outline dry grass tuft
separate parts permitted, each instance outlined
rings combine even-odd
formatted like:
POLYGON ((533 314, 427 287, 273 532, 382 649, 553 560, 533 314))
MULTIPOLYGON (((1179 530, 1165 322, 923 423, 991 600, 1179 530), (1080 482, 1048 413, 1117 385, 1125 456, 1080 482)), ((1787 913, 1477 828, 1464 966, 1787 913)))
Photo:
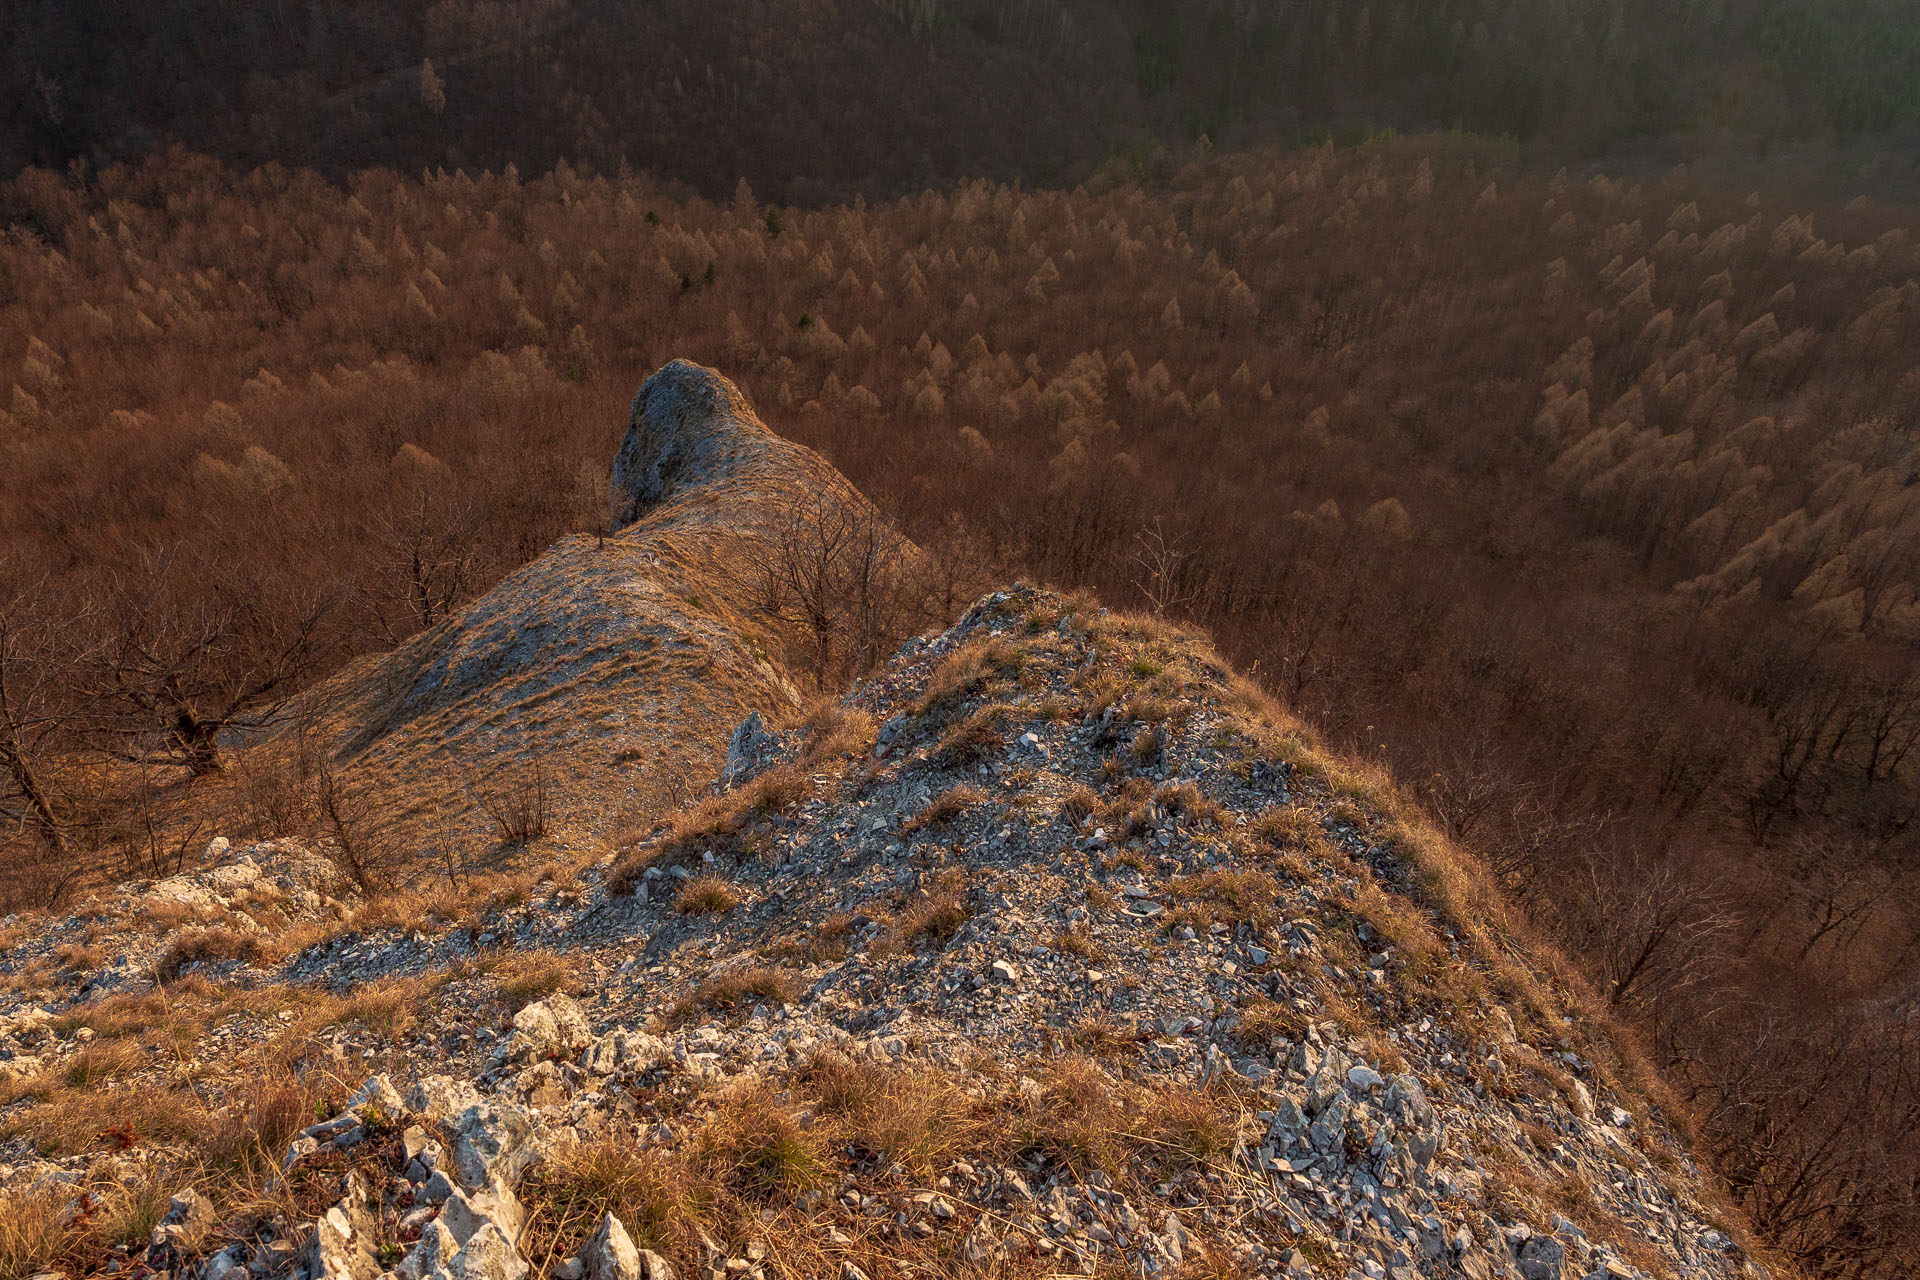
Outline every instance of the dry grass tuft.
POLYGON ((892 920, 890 927, 872 950, 878 956, 926 945, 945 947, 972 916, 972 908, 962 874, 952 871, 943 874, 922 887, 892 920))
POLYGON ((1292 850, 1308 857, 1326 857, 1330 852, 1325 830, 1319 817, 1310 809, 1301 805, 1274 806, 1257 815, 1249 825, 1249 830, 1257 837, 1277 849, 1292 850))
POLYGON ((800 960, 810 963, 819 963, 843 959, 847 951, 847 940, 852 928, 852 916, 843 912, 836 912, 829 915, 809 930, 799 935, 786 938, 775 944, 774 953, 778 958, 789 961, 800 960))
POLYGON ((84 1045, 59 1069, 59 1079, 66 1088, 74 1090, 88 1090, 101 1083, 130 1075, 145 1065, 145 1055, 138 1044, 129 1040, 105 1040, 84 1045))
POLYGON ((1222 826, 1225 811, 1221 806, 1204 795, 1196 784, 1189 782, 1163 784, 1153 792, 1153 800, 1169 813, 1182 816, 1199 826, 1216 828, 1222 826))
POLYGON ((677 1025, 714 1012, 733 1013, 752 1003, 789 1004, 797 997, 797 987, 790 972, 768 966, 757 965, 738 969, 710 977, 681 997, 669 1008, 663 1018, 670 1025, 677 1025))
POLYGON ((717 876, 709 874, 693 878, 683 883, 674 898, 673 907, 677 913, 685 915, 701 915, 725 913, 739 906, 742 900, 740 893, 731 884, 717 876))
POLYGON ((661 1150, 643 1147, 629 1137, 611 1137, 566 1146, 535 1166, 517 1192, 530 1212, 521 1250, 539 1275, 578 1250, 608 1211, 619 1217, 638 1247, 683 1254, 696 1245, 702 1215, 713 1198, 714 1190, 683 1163, 661 1150))
POLYGON ((1081 785, 1070 791, 1061 804, 1061 812, 1070 822, 1077 826, 1101 808, 1101 804, 1098 794, 1088 787, 1081 785))
POLYGON ((754 1200, 783 1200, 829 1181, 829 1163, 822 1133, 804 1126, 763 1084, 751 1084, 734 1088, 723 1096, 697 1141, 689 1163, 694 1168, 735 1193, 754 1200))
POLYGON ((901 835, 909 835, 926 828, 947 822, 969 809, 987 802, 988 798, 985 792, 971 783, 959 783, 949 788, 931 800, 925 808, 902 823, 900 829, 901 835))
POLYGON ((512 953, 487 966, 498 983, 498 995, 501 1001, 516 1010, 527 1004, 559 991, 571 991, 576 984, 578 962, 545 949, 512 953))
POLYGON ((1216 923, 1262 926, 1273 923, 1277 917, 1274 906, 1280 890, 1277 882, 1267 872, 1215 870, 1174 878, 1168 882, 1167 891, 1176 904, 1168 912, 1164 922, 1169 929, 1185 924, 1203 932, 1216 923))
POLYGON ((1116 1177, 1125 1164, 1126 1135, 1134 1118, 1119 1095, 1116 1082, 1091 1058, 1069 1057, 1057 1061, 1038 1082, 1038 1090, 1030 1095, 1009 1119, 1016 1149, 1036 1151, 1052 1162, 1080 1176, 1099 1170, 1116 1177))
POLYGON ((972 766, 1001 748, 1005 741, 1005 727, 1013 711, 1004 703, 990 703, 976 709, 947 731, 936 745, 931 758, 940 767, 959 768, 972 766))
POLYGON ((258 937, 230 926, 215 926, 188 930, 181 933, 169 944, 155 964, 155 978, 163 985, 175 981, 186 967, 197 962, 241 959, 250 960, 262 954, 258 937))
POLYGON ((994 680, 1017 676, 1027 660, 1010 642, 1000 636, 982 635, 973 638, 942 660, 930 677, 925 693, 914 712, 921 715, 945 713, 958 704, 986 690, 994 680))
POLYGON ((739 860, 757 850, 752 828, 768 816, 779 813, 809 794, 811 762, 803 760, 780 766, 723 795, 711 797, 673 817, 666 833, 650 846, 634 850, 614 864, 607 881, 610 893, 631 894, 648 867, 698 866, 704 852, 739 860))
POLYGON ((942 1164, 964 1152, 981 1136, 983 1121, 980 1107, 950 1078, 902 1066, 854 1060, 830 1052, 811 1060, 803 1077, 822 1117, 834 1123, 836 1138, 905 1165, 917 1179, 931 1179, 942 1164))

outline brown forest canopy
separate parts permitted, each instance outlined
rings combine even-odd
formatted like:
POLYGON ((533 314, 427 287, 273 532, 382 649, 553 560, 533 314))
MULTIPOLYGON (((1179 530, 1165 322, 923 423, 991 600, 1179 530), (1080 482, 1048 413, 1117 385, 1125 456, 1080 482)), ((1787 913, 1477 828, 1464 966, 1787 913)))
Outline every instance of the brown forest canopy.
POLYGON ((0 62, 0 170, 134 158, 175 141, 244 165, 274 160, 342 175, 361 166, 549 169, 562 158, 610 174, 626 164, 722 198, 743 175, 764 195, 799 204, 863 193, 871 199, 975 176, 1053 186, 1078 180, 1111 153, 1207 135, 1221 147, 1382 130, 1449 129, 1546 142, 1579 152, 1728 150, 1752 159, 1811 140, 1866 136, 1909 156, 1920 124, 1920 31, 1905 0, 1187 0, 565 0, 263 0, 161 0, 126 6, 23 0, 10 6, 0 62))

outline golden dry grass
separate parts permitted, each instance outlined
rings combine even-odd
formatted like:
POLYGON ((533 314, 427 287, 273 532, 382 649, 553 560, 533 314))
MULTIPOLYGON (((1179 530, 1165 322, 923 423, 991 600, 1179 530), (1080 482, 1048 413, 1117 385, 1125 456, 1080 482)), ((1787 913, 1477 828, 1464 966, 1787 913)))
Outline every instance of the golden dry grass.
POLYGON ((672 908, 681 915, 705 915, 726 913, 739 906, 742 900, 741 894, 733 885, 717 876, 709 874, 692 878, 683 883, 675 895, 672 908))
POLYGON ((789 972, 772 966, 753 965, 732 970, 706 979, 673 1003, 663 1016, 667 1025, 676 1025, 714 1014, 738 1014, 755 1004, 766 1003, 785 1005, 796 999, 798 991, 793 975, 789 972))
POLYGON ((815 1101, 818 1114, 832 1124, 836 1139, 904 1164, 915 1179, 931 1181, 942 1167, 980 1142, 985 1109, 949 1076, 910 1066, 859 1061, 827 1052, 809 1061, 802 1080, 815 1101))
POLYGON ((972 783, 958 783, 935 796, 925 807, 902 822, 900 828, 901 835, 907 835, 945 823, 988 800, 986 793, 972 783))

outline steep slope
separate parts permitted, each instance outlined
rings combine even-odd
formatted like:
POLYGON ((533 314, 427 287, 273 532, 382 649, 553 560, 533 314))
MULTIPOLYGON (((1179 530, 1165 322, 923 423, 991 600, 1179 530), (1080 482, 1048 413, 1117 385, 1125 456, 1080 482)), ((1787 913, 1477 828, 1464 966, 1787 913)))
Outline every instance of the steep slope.
MULTIPOLYGON (((1307 1277, 1717 1277, 1751 1274, 1690 1163, 1616 1048, 1536 971, 1473 867, 1398 808, 1392 794, 1329 759, 1192 633, 1021 586, 983 599, 947 632, 914 641, 835 710, 787 732, 738 735, 726 786, 578 878, 483 904, 360 910, 359 927, 279 957, 215 951, 171 965, 174 1031, 195 1017, 191 1108, 286 1157, 276 1219, 199 1164, 211 1203, 182 1194, 137 1263, 210 1278, 255 1265, 263 1275, 554 1277, 1202 1274, 1307 1277), (263 1073, 299 1105, 263 1116, 263 1073)), ((22 1073, 0 1118, 10 1214, 87 1236, 74 1196, 195 1168, 143 1130, 179 1078, 166 1065, 122 1069, 106 1103, 139 1124, 129 1152, 103 1153, 71 1085, 100 1043, 128 1037, 144 997, 130 965, 120 995, 9 1009, 0 1045, 22 1073)), ((86 918, 17 930, 4 967, 27 973, 105 920, 129 949, 170 948, 127 897, 86 918)), ((166 894, 232 917, 275 901, 240 891, 262 876, 201 871, 166 894)), ((84 1263, 81 1244, 36 1256, 84 1263)))
POLYGON ((561 838, 605 838, 658 803, 664 782, 686 774, 706 777, 733 726, 749 713, 786 714, 801 698, 778 656, 787 648, 783 624, 764 607, 778 582, 769 580, 799 539, 829 521, 879 528, 867 502, 822 458, 767 431, 733 383, 709 369, 677 359, 649 378, 636 397, 610 485, 611 536, 570 536, 444 623, 328 682, 285 717, 319 739, 346 786, 372 796, 412 835, 455 841, 474 838, 486 827, 480 801, 530 804, 538 787, 561 838))

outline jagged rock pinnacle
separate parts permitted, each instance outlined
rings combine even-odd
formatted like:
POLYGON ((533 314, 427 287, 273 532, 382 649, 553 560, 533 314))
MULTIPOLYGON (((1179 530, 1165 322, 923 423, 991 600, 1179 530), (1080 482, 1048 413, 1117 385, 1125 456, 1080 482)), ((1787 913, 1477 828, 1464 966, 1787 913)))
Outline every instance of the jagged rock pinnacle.
POLYGON ((686 484, 712 478, 739 454, 738 446, 746 440, 764 438, 768 433, 737 386, 715 370, 684 359, 673 359, 645 381, 632 402, 630 424, 613 464, 610 486, 611 532, 619 533, 686 484))

